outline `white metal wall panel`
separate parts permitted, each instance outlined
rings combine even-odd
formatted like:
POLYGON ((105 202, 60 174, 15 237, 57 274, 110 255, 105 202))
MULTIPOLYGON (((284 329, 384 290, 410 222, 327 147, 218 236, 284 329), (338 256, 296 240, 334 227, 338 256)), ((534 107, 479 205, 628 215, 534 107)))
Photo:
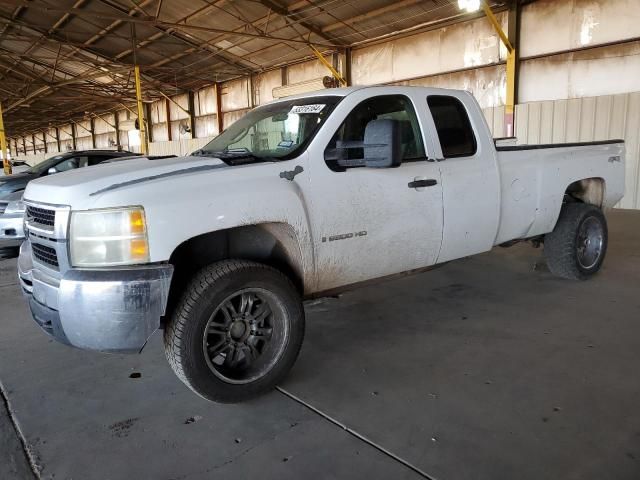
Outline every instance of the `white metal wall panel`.
POLYGON ((52 142, 56 143, 56 129, 54 128, 49 128, 47 131, 47 142, 52 142))
POLYGON ((222 111, 225 112, 248 108, 249 106, 249 83, 247 78, 244 78, 223 83, 221 87, 221 103, 222 111))
MULTIPOLYGON (((502 45, 496 32, 486 18, 480 18, 475 20, 469 21, 363 48, 354 50, 352 56, 352 75, 354 84, 365 85, 392 82, 438 74, 442 72, 451 72, 462 69, 493 64, 506 59, 506 51, 502 45)), ((496 16, 506 29, 506 15, 502 13, 496 16)))
POLYGON ((195 95, 194 103, 195 113, 196 116, 202 116, 206 115, 215 114, 217 110, 216 101, 216 95, 214 86, 210 86, 197 91, 195 95))
POLYGON ((129 143, 128 132, 123 130, 121 130, 117 133, 119 133, 119 143, 124 150, 129 150, 130 152, 130 147, 129 143))
POLYGON ((215 137, 204 137, 206 138, 187 139, 168 142, 153 142, 149 144, 149 153, 152 155, 187 155, 202 147, 212 140, 215 137))
POLYGON ((111 131, 113 132, 95 135, 95 141, 97 149, 111 149, 115 148, 116 144, 116 135, 115 131, 111 131))
POLYGON ((262 105, 271 101, 273 97, 272 93, 274 88, 281 86, 282 82, 282 75, 280 70, 273 70, 262 74, 254 76, 254 97, 256 105, 262 105))
POLYGON ((483 109, 484 115, 492 134, 495 138, 499 138, 504 136, 504 113, 505 109, 504 106, 499 106, 497 107, 488 107, 483 109))
POLYGON ((231 125, 244 116, 249 110, 245 109, 246 110, 240 110, 229 112, 223 114, 223 128, 226 129, 231 125))
POLYGON ((218 127, 217 124, 217 115, 207 115, 195 118, 195 134, 196 138, 210 137, 217 134, 218 127))
POLYGON ((81 137, 76 138, 76 146, 77 150, 86 150, 91 149, 93 148, 91 136, 83 136, 81 137))
POLYGON ((111 133, 114 132, 114 128, 110 125, 115 125, 114 114, 107 114, 101 116, 104 118, 94 118, 94 132, 97 134, 111 133))
POLYGON ((166 105, 167 101, 163 98, 164 99, 154 101, 151 105, 151 120, 152 124, 157 124, 161 123, 166 122, 166 105))
MULTIPOLYGON (((331 75, 328 69, 318 60, 314 60, 289 66, 287 69, 287 84, 294 84, 313 79, 320 78, 327 75, 331 75)), ((325 56, 325 59, 332 65, 332 60, 331 56, 325 56)))
POLYGON ((118 118, 120 122, 128 120, 130 117, 130 113, 128 110, 124 109, 125 110, 121 110, 117 111, 118 118))
POLYGON ((607 95, 636 91, 640 91, 640 40, 625 44, 601 47, 588 50, 535 59, 523 60, 520 67, 518 96, 521 102, 527 102, 607 95))
POLYGON ((71 140, 72 137, 71 132, 72 132, 72 128, 70 124, 69 124, 61 126, 58 130, 59 130, 60 140, 62 141, 71 140))
POLYGON ((172 96, 172 101, 169 102, 169 114, 172 121, 176 120, 185 119, 190 116, 183 110, 188 110, 188 94, 182 94, 180 95, 172 96))
POLYGON ((632 38, 640 37, 640 2, 636 0, 538 0, 524 6, 522 10, 520 44, 520 56, 526 57, 608 43, 632 38), (540 34, 546 31, 550 34, 540 34))
POLYGON ((191 132, 187 132, 186 129, 189 125, 189 119, 185 119, 181 120, 171 121, 171 136, 172 140, 179 140, 188 139, 192 137, 191 132))
POLYGON ((166 122, 162 123, 154 124, 152 126, 152 137, 155 142, 168 141, 168 137, 167 126, 166 122))
POLYGON ((503 65, 496 65, 487 67, 446 74, 395 82, 392 84, 399 85, 420 86, 459 89, 472 92, 482 108, 492 107, 496 105, 504 105, 506 98, 506 67, 503 65))
POLYGON ((91 123, 89 119, 78 122, 77 121, 76 130, 76 135, 80 137, 83 136, 90 135, 91 127, 91 123))

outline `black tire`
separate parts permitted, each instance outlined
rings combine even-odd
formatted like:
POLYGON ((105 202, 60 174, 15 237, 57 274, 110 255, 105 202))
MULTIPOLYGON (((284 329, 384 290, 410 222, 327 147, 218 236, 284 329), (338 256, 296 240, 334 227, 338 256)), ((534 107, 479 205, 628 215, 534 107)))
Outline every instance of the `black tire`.
POLYGON ((569 203, 563 205, 558 221, 553 231, 544 237, 544 252, 547 264, 552 273, 562 278, 578 280, 586 280, 599 271, 605 258, 608 241, 608 234, 607 223, 604 215, 598 207, 592 205, 580 203, 569 203))
POLYGON ((278 270, 262 264, 241 260, 225 260, 205 267, 191 281, 169 321, 164 333, 164 342, 166 357, 177 376, 192 390, 205 399, 222 403, 235 403, 247 400, 272 389, 284 378, 295 362, 303 341, 305 324, 304 311, 299 293, 289 279, 278 270))

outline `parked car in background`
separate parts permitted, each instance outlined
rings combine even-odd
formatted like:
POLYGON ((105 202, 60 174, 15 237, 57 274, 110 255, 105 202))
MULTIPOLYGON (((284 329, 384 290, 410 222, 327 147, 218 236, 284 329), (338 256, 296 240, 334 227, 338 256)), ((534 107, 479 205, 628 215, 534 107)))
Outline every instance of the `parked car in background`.
POLYGON ((25 209, 22 199, 25 187, 30 180, 53 174, 78 168, 95 165, 115 159, 135 158, 139 155, 125 151, 91 150, 89 151, 75 151, 55 156, 33 167, 29 168, 26 172, 3 177, 0 181, 0 257, 12 257, 17 255, 19 246, 24 241, 23 218, 25 209))
POLYGON ((22 201, 24 190, 4 195, 0 199, 0 250, 9 249, 17 249, 24 239, 23 219, 25 207, 22 201))
POLYGON ((0 178, 0 197, 5 194, 24 190, 29 182, 34 179, 61 172, 98 164, 110 159, 118 157, 122 157, 135 156, 136 154, 126 151, 98 150, 87 150, 85 151, 72 151, 54 156, 22 172, 0 178))
MULTIPOLYGON (((12 170, 12 174, 22 173, 23 172, 29 169, 30 167, 26 161, 20 160, 14 159, 16 160, 10 160, 10 162, 12 170)), ((2 168, 0 171, 0 176, 5 176, 4 171, 2 168)))

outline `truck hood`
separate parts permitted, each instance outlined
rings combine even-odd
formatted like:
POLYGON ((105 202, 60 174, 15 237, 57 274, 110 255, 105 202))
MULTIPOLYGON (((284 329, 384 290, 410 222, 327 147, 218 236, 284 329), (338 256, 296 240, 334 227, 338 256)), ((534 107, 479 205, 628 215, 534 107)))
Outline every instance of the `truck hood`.
POLYGON ((219 169, 232 168, 218 158, 188 156, 155 159, 147 157, 112 162, 70 171, 31 181, 28 185, 24 196, 24 200, 51 204, 77 206, 81 204, 80 208, 90 208, 91 199, 97 199, 101 194, 123 188, 176 176, 198 175, 205 171, 219 169))

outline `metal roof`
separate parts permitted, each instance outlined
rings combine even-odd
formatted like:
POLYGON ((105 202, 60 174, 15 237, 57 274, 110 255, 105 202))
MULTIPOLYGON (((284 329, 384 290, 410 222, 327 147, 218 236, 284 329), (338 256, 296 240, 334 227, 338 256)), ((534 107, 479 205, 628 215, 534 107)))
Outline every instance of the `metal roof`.
POLYGON ((343 51, 347 47, 370 43, 405 30, 440 25, 469 18, 457 8, 457 0, 244 0, 173 0, 4 0, 0 5, 0 101, 4 107, 7 135, 12 136, 39 131, 51 126, 86 117, 89 112, 100 114, 133 105, 135 93, 132 71, 134 52, 143 75, 143 88, 146 101, 191 90, 222 81, 257 73, 313 57, 310 43, 324 53, 343 51))

